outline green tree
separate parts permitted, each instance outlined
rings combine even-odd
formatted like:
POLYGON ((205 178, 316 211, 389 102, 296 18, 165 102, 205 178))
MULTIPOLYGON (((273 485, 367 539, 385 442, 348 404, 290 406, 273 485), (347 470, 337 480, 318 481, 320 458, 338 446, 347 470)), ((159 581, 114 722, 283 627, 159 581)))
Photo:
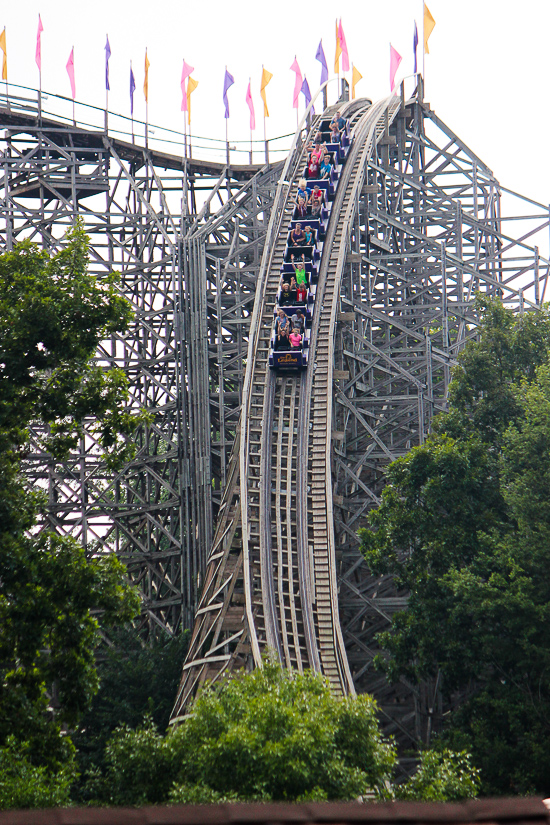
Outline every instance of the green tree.
POLYGON ((70 785, 74 778, 74 763, 69 760, 58 771, 52 772, 42 766, 38 767, 27 757, 31 747, 27 742, 17 742, 11 735, 7 740, 5 746, 0 748, 0 810, 56 807, 67 806, 70 802, 70 785))
POLYGON ((428 441, 391 465, 381 505, 371 516, 372 531, 362 531, 362 550, 373 572, 392 574, 397 587, 409 594, 408 609, 395 615, 391 630, 380 637, 388 657, 379 662, 393 679, 402 674, 418 679, 442 671, 445 692, 463 691, 469 701, 453 714, 448 739, 456 746, 469 748, 482 771, 485 793, 549 792, 550 760, 538 761, 541 741, 550 744, 549 663, 550 649, 548 571, 550 560, 548 492, 550 456, 550 382, 548 360, 550 345, 550 320, 547 310, 516 317, 497 302, 477 301, 482 317, 479 340, 464 348, 450 386, 448 414, 440 416, 428 441))
POLYGON ((378 727, 375 702, 367 696, 342 700, 333 696, 326 682, 312 673, 293 674, 267 661, 264 668, 229 680, 221 689, 207 689, 198 695, 190 715, 180 727, 162 739, 151 725, 140 731, 119 730, 108 746, 109 773, 108 780, 112 802, 116 804, 141 804, 148 802, 230 799, 252 800, 351 799, 375 787, 383 794, 395 761, 394 746, 382 738, 378 727))
MULTIPOLYGON (((204 690, 197 698, 188 717, 179 728, 162 737, 151 722, 139 730, 120 728, 107 746, 108 771, 102 786, 102 800, 121 805, 156 804, 166 802, 191 803, 239 800, 287 801, 353 799, 373 790, 379 798, 391 798, 394 793, 391 780, 396 761, 395 749, 391 741, 385 740, 378 727, 376 703, 368 696, 340 698, 334 696, 325 680, 313 673, 293 674, 268 660, 263 669, 235 677, 222 685, 204 690)), ((477 786, 476 771, 467 772, 467 759, 445 752, 425 773, 414 798, 461 798, 474 794, 477 786)), ((395 793, 406 793, 404 785, 395 793)))
POLYGON ((188 633, 182 633, 172 638, 165 636, 149 640, 146 644, 137 628, 120 628, 109 633, 112 646, 103 651, 97 662, 97 669, 100 685, 90 707, 83 716, 72 738, 75 746, 80 779, 73 789, 73 797, 84 803, 96 795, 106 769, 105 748, 116 728, 123 726, 132 731, 142 726, 146 717, 162 732, 167 728, 188 643, 188 633))
POLYGON ((480 786, 480 771, 473 766, 470 754, 464 752, 454 753, 447 750, 429 750, 422 753, 419 766, 415 774, 406 782, 396 787, 396 798, 404 800, 417 800, 438 802, 447 801, 458 801, 476 796, 480 786))
POLYGON ((99 341, 108 334, 126 329, 130 316, 129 304, 116 293, 114 275, 101 280, 88 275, 88 241, 79 223, 68 233, 63 251, 51 256, 27 240, 0 257, 0 746, 20 741, 23 756, 36 767, 55 772, 72 760, 72 745, 62 731, 75 726, 98 687, 94 651, 99 635, 98 611, 105 628, 129 620, 137 611, 138 597, 124 580, 125 569, 114 556, 86 558, 83 548, 71 539, 48 531, 36 532, 38 514, 45 504, 41 491, 29 488, 20 465, 27 452, 31 425, 43 429, 42 447, 56 460, 62 460, 83 435, 83 419, 93 418, 97 442, 113 466, 133 454, 129 436, 145 416, 128 412, 124 406, 128 395, 126 378, 120 370, 105 371, 91 362, 99 341))

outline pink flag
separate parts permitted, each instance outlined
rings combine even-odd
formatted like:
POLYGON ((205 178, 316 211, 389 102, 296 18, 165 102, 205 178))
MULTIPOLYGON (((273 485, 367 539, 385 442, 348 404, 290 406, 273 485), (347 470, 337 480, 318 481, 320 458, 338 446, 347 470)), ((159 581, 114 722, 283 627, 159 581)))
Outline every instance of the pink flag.
POLYGON ((69 76, 71 87, 73 101, 75 98, 75 83, 74 60, 74 47, 73 47, 66 65, 66 69, 69 76))
POLYGON ((299 95, 302 87, 303 81, 302 75, 297 61, 296 57, 290 69, 296 73, 296 78, 294 91, 293 98, 293 108, 298 108, 299 104, 299 95))
POLYGON ((36 50, 35 56, 36 64, 41 72, 41 34, 43 30, 43 27, 40 14, 39 13, 38 29, 37 33, 36 50))
POLYGON ((393 91, 395 87, 395 76, 402 59, 401 55, 397 51, 390 43, 390 83, 391 91, 393 91))
POLYGON ((248 88, 246 95, 246 102, 248 105, 250 112, 250 129, 253 130, 255 129, 255 115, 253 102, 251 92, 251 85, 249 80, 248 88))
POLYGON ((340 18, 339 26, 338 35, 342 52, 342 71, 346 72, 350 70, 349 55, 341 20, 340 18))
POLYGON ((181 111, 185 112, 188 110, 187 101, 187 95, 185 86, 186 84, 186 80, 191 74, 194 70, 194 67, 192 67, 183 60, 183 64, 181 80, 182 102, 181 107, 181 111))

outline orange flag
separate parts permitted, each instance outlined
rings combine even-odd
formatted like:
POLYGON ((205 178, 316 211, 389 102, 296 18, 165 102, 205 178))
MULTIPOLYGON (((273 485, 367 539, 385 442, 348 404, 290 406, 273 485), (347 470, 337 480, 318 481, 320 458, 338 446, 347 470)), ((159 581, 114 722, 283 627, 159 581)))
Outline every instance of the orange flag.
POLYGON ((6 33, 6 29, 5 26, 0 36, 0 47, 3 52, 2 75, 2 80, 7 81, 8 77, 7 70, 7 56, 6 33))
POLYGON ((262 66, 262 72, 260 94, 263 101, 264 107, 264 117, 269 117, 269 112, 266 99, 266 87, 274 75, 263 67, 262 66))
POLYGON ((355 99, 355 87, 358 82, 362 79, 362 76, 358 69, 352 64, 352 100, 355 99))
POLYGON ((423 22, 424 36, 424 51, 427 55, 429 52, 428 41, 431 34, 435 26, 435 21, 430 11, 424 2, 424 18, 423 22))
POLYGON ((148 103, 148 74, 150 65, 150 61, 148 60, 147 51, 146 47, 145 58, 145 73, 143 89, 146 103, 148 103))
POLYGON ((188 123, 191 124, 191 95, 197 87, 199 82, 193 79, 190 75, 187 82, 187 96, 188 118, 188 123))
POLYGON ((339 75, 339 65, 340 57, 342 53, 342 49, 340 39, 340 34, 339 29, 338 20, 336 20, 336 47, 334 67, 334 72, 339 75))

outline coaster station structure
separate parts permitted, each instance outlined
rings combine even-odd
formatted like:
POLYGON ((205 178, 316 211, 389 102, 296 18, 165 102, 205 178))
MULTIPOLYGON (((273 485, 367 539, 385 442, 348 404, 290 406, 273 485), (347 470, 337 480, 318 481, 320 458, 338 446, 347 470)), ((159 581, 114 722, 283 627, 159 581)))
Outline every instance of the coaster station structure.
POLYGON ((101 344, 98 361, 123 368, 130 378, 130 405, 149 407, 155 421, 137 432, 137 457, 115 477, 103 466, 90 427, 77 452, 61 465, 42 452, 37 428, 27 463, 28 478, 48 490, 49 504, 45 525, 78 538, 92 553, 116 551, 143 592, 143 624, 152 632, 176 632, 180 626, 195 628, 173 717, 179 719, 198 685, 241 666, 253 667, 268 643, 262 616, 269 553, 259 537, 256 558, 250 520, 260 505, 287 519, 288 561, 280 557, 280 600, 271 610, 295 637, 294 649, 307 649, 304 627, 311 624, 309 646, 323 653, 299 664, 323 670, 325 660, 338 661, 335 690, 372 692, 378 699, 387 728, 405 745, 428 740, 441 709, 437 685, 388 684, 373 667, 377 634, 407 602, 387 578, 371 578, 358 552, 357 531, 380 498, 387 464, 425 439, 433 416, 443 409, 452 368, 464 343, 475 335, 477 319, 471 303, 477 291, 497 296, 520 312, 536 309, 547 297, 548 263, 537 247, 548 247, 548 208, 503 189, 491 171, 431 110, 418 87, 409 98, 402 92, 372 108, 367 100, 352 102, 347 111, 356 131, 356 150, 338 210, 333 210, 332 238, 318 338, 299 398, 308 398, 307 431, 293 439, 300 461, 287 464, 288 480, 276 493, 254 479, 253 454, 283 443, 271 418, 269 438, 251 420, 255 398, 290 398, 284 381, 261 371, 263 341, 262 310, 276 280, 277 245, 304 159, 305 122, 297 133, 287 165, 237 166, 182 158, 114 138, 107 132, 44 119, 28 101, 2 106, 2 220, 0 238, 4 250, 26 236, 53 250, 78 215, 91 238, 91 271, 100 277, 114 270, 136 316, 129 331, 101 344), (294 563, 294 539, 311 555, 301 600, 291 611, 282 581, 294 563), (320 614, 325 584, 331 603, 328 625, 320 614), (297 538, 297 508, 306 527, 297 538))

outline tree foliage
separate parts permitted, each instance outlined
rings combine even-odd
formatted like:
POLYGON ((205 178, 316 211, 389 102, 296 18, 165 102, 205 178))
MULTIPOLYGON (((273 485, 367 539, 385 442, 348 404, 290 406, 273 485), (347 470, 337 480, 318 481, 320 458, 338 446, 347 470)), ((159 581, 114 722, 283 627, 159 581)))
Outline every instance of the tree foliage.
POLYGON ((99 341, 108 334, 126 329, 130 315, 129 304, 116 293, 114 276, 101 280, 88 275, 88 241, 79 223, 68 233, 63 251, 51 256, 27 240, 0 257, 0 744, 25 742, 23 754, 38 769, 58 771, 73 757, 70 741, 61 735, 63 727, 74 727, 98 687, 93 651, 98 638, 98 611, 105 626, 126 621, 136 613, 138 598, 124 581, 124 568, 114 556, 87 558, 82 547, 72 540, 52 532, 36 530, 38 516, 45 503, 41 490, 29 488, 21 465, 29 449, 31 425, 44 433, 40 446, 51 453, 53 460, 62 460, 83 435, 83 419, 93 419, 97 443, 113 466, 133 454, 128 437, 144 416, 126 411, 127 381, 121 370, 104 371, 92 361, 99 341))
POLYGON ((69 758, 64 765, 54 772, 43 766, 36 766, 28 755, 32 748, 27 742, 19 742, 11 735, 0 749, 0 810, 37 808, 61 807, 70 804, 70 785, 74 778, 74 761, 69 758))
POLYGON ((362 531, 362 549, 373 572, 393 574, 397 587, 409 594, 408 609, 395 615, 391 630, 380 637, 388 655, 382 663, 392 677, 420 678, 442 671, 444 690, 477 694, 453 718, 454 740, 471 748, 485 780, 486 792, 550 792, 539 768, 528 770, 519 763, 522 758, 534 765, 537 739, 549 742, 550 606, 547 572, 550 562, 550 475, 550 317, 546 311, 516 317, 497 302, 477 300, 482 319, 479 340, 465 346, 449 390, 449 412, 437 419, 428 441, 391 465, 381 505, 371 516, 372 531, 362 531), (496 766, 497 752, 502 756, 505 749, 507 769, 496 766), (484 713, 493 724, 484 725, 484 713), (528 719, 528 731, 520 731, 528 719))
POLYGON ((419 766, 415 774, 406 782, 396 787, 396 797, 403 800, 417 800, 433 802, 458 801, 476 796, 480 786, 480 772, 472 764, 471 756, 466 752, 453 753, 447 750, 434 750, 422 752, 419 766))
MULTIPOLYGON (((158 804, 165 802, 191 803, 239 800, 289 801, 353 799, 373 790, 379 798, 390 798, 395 794, 391 782, 397 756, 393 744, 382 736, 378 727, 376 704, 369 696, 337 698, 320 676, 309 672, 303 674, 291 673, 268 661, 262 669, 233 678, 221 686, 204 690, 197 698, 188 717, 178 729, 162 737, 151 722, 137 731, 124 727, 117 731, 107 747, 108 770, 103 785, 103 800, 118 805, 158 804)), ((465 758, 459 763, 455 755, 445 752, 429 773, 427 767, 414 799, 430 793, 436 798, 462 798, 475 792, 477 780, 473 770, 468 784, 465 758)), ((397 793, 405 793, 405 785, 397 793)))
POLYGON ((72 790, 73 798, 82 803, 106 793, 102 789, 106 769, 105 750, 108 741, 118 727, 134 730, 142 727, 147 717, 147 730, 153 725, 162 732, 167 728, 188 643, 188 633, 183 633, 172 638, 165 636, 144 642, 137 628, 121 628, 110 632, 111 646, 104 651, 96 664, 100 685, 90 707, 83 716, 72 738, 77 751, 76 756, 81 778, 72 790))

